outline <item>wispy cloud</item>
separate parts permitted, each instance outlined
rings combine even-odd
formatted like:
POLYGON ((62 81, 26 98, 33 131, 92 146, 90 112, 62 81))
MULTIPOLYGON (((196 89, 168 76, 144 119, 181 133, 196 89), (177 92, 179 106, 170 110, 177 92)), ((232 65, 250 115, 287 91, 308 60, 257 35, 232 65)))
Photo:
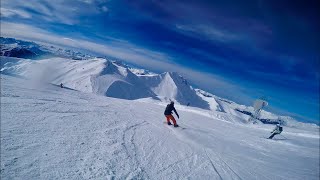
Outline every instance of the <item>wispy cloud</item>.
POLYGON ((192 36, 195 36, 199 38, 204 38, 208 40, 212 40, 216 41, 227 42, 238 41, 242 39, 240 35, 236 35, 235 33, 232 33, 222 29, 217 28, 211 25, 205 24, 199 24, 195 25, 176 25, 177 30, 178 30, 183 33, 187 33, 192 36))
POLYGON ((33 20, 43 20, 49 22, 59 23, 71 25, 81 22, 80 21, 83 16, 90 16, 102 13, 108 12, 107 1, 105 0, 77 0, 73 1, 55 0, 56 1, 48 0, 29 0, 22 3, 18 0, 4 0, 1 4, 2 8, 1 9, 1 15, 7 18, 14 17, 14 15, 18 15, 20 17, 24 18, 28 18, 33 17, 33 20))
POLYGON ((78 49, 83 49, 100 54, 106 55, 121 59, 125 59, 129 61, 141 64, 150 62, 155 63, 151 61, 159 61, 166 62, 171 58, 165 54, 160 52, 152 51, 133 45, 126 41, 117 40, 115 39, 104 45, 84 40, 74 39, 57 35, 39 28, 34 27, 29 25, 13 23, 6 22, 2 22, 1 31, 3 36, 14 37, 22 39, 36 41, 44 43, 50 43, 66 47, 70 47, 78 49))
POLYGON ((1 12, 1 16, 4 17, 16 17, 16 16, 27 19, 32 17, 32 15, 31 14, 26 12, 26 11, 19 9, 17 10, 13 9, 9 9, 1 7, 0 12, 1 12))

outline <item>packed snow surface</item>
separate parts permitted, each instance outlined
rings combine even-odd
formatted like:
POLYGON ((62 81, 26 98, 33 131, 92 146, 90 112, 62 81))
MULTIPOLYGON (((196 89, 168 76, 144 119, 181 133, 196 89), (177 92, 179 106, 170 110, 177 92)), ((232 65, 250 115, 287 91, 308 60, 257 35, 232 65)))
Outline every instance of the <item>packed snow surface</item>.
POLYGON ((243 119, 239 116, 220 111, 207 110, 191 107, 175 105, 180 117, 177 121, 180 127, 176 128, 166 125, 163 113, 166 104, 149 98, 134 100, 117 99, 87 92, 76 91, 71 88, 62 88, 50 83, 35 83, 30 77, 24 78, 17 76, 1 74, 1 179, 150 179, 300 179, 319 179, 319 127, 304 129, 285 127, 283 133, 272 140, 266 140, 274 126, 270 125, 253 125, 242 123, 243 119))

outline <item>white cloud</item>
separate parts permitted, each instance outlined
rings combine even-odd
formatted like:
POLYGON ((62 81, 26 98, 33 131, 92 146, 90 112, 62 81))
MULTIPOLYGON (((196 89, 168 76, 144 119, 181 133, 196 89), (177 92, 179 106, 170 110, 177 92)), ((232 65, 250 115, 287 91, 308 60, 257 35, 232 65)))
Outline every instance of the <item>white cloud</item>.
POLYGON ((9 9, 1 7, 0 12, 1 10, 1 16, 4 17, 8 17, 19 16, 19 17, 27 19, 32 17, 32 15, 22 10, 19 10, 9 9))
POLYGON ((92 4, 94 0, 78 0, 81 2, 87 3, 88 4, 92 4))
POLYGON ((212 40, 216 40, 224 42, 233 41, 237 41, 241 39, 242 38, 238 35, 233 34, 235 33, 228 32, 222 29, 217 28, 211 25, 200 24, 194 25, 187 25, 177 24, 176 27, 177 30, 182 31, 187 34, 192 36, 196 36, 202 38, 204 38, 212 40))
POLYGON ((42 20, 50 22, 56 22, 65 24, 72 25, 76 24, 80 22, 80 17, 87 16, 92 16, 103 12, 107 12, 108 8, 105 0, 98 1, 96 0, 67 0, 69 1, 61 0, 31 0, 23 1, 23 3, 19 0, 4 0, 0 2, 2 7, 1 10, 1 16, 6 17, 12 17, 13 15, 17 15, 23 18, 29 18, 32 16, 33 20, 42 20), (101 8, 97 7, 101 6, 101 8))
POLYGON ((2 36, 15 37, 21 39, 35 41, 44 43, 53 44, 60 46, 70 47, 78 49, 83 49, 100 54, 107 55, 117 58, 127 60, 137 64, 148 64, 151 60, 151 64, 156 63, 152 61, 160 61, 165 62, 171 58, 165 54, 160 52, 152 51, 133 45, 126 41, 117 40, 115 39, 108 44, 103 45, 88 41, 76 39, 72 39, 68 37, 64 37, 57 35, 51 33, 42 29, 34 27, 29 25, 13 23, 5 22, 1 22, 1 28, 2 36))
POLYGON ((107 6, 102 6, 101 10, 104 12, 108 12, 108 10, 109 10, 107 6))

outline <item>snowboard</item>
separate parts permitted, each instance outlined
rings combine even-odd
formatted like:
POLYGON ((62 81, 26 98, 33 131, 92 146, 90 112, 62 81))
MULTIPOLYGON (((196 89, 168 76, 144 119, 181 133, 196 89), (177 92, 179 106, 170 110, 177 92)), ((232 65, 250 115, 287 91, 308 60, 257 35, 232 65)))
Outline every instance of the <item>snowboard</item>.
POLYGON ((181 127, 180 124, 178 127, 174 127, 173 124, 169 125, 166 123, 168 122, 164 122, 165 125, 173 127, 173 128, 182 129, 187 129, 185 127, 181 127))

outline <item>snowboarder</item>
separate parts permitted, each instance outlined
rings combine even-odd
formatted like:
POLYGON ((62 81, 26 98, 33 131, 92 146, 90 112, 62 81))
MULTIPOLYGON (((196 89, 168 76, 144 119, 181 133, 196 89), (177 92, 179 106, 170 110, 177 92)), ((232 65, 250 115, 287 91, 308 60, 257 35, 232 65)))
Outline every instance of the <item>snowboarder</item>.
POLYGON ((64 87, 63 83, 61 83, 60 86, 62 89, 64 87))
POLYGON ((272 139, 275 135, 279 134, 283 131, 283 127, 281 126, 280 122, 279 122, 271 133, 273 134, 267 139, 272 139))
POLYGON ((165 110, 164 113, 165 117, 166 115, 167 123, 168 125, 172 125, 170 121, 170 119, 173 121, 174 127, 179 127, 179 125, 177 124, 175 119, 173 115, 172 116, 172 112, 173 110, 179 119, 179 116, 174 106, 174 102, 172 100, 171 103, 167 105, 165 110))

